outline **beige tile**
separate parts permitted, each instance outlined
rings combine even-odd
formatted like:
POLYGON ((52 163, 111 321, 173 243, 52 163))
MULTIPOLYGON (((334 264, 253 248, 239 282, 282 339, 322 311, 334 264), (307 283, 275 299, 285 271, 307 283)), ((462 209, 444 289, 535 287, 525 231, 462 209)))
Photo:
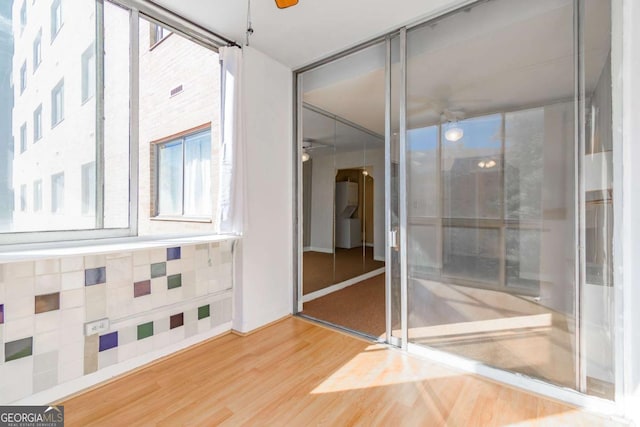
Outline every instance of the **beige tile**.
POLYGON ((99 336, 98 333, 90 336, 85 337, 84 354, 84 374, 86 375, 90 373, 96 372, 98 369, 99 336))

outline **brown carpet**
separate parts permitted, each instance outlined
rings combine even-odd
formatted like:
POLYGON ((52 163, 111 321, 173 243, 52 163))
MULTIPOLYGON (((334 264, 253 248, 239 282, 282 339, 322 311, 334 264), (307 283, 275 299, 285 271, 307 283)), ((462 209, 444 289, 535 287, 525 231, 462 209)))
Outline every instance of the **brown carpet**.
POLYGON ((313 292, 344 281, 368 272, 381 268, 385 265, 383 261, 377 261, 373 259, 373 248, 367 247, 365 251, 365 256, 363 260, 363 250, 361 246, 356 248, 346 249, 337 248, 335 254, 335 267, 334 264, 334 254, 309 251, 303 253, 303 296, 313 292))
POLYGON ((381 274, 341 290, 303 304, 303 314, 376 337, 380 337, 385 334, 385 275, 381 274))

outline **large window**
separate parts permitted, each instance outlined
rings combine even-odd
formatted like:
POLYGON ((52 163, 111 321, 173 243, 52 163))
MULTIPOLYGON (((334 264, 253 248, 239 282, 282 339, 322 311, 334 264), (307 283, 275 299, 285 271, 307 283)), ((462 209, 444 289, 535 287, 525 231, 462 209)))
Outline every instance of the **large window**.
POLYGON ((15 8, 0 8, 0 21, 10 23, 0 27, 0 51, 9 54, 0 56, 0 162, 0 193, 0 244, 53 240, 84 239, 186 231, 215 232, 213 201, 216 197, 219 117, 219 60, 216 52, 177 33, 138 17, 125 7, 106 1, 67 2, 62 0, 28 2, 29 20, 23 19, 20 2, 15 8), (180 199, 174 198, 175 210, 166 210, 163 204, 176 195, 168 191, 161 196, 163 211, 157 210, 158 184, 152 149, 176 140, 181 148, 180 199), (166 49, 147 49, 161 39, 166 49), (130 126, 131 116, 138 118, 132 133, 130 126), (63 25, 69 25, 74 33, 64 34, 63 25), (132 40, 139 40, 137 49, 130 45, 132 40), (29 198, 20 198, 25 187, 29 198), (51 43, 43 44, 43 33, 51 43), (132 28, 139 34, 132 38, 132 28))
POLYGON ((211 188, 211 131, 209 129, 191 134, 170 141, 156 144, 155 148, 157 161, 157 183, 155 189, 157 197, 157 206, 156 215, 161 216, 210 217, 212 209, 211 188))

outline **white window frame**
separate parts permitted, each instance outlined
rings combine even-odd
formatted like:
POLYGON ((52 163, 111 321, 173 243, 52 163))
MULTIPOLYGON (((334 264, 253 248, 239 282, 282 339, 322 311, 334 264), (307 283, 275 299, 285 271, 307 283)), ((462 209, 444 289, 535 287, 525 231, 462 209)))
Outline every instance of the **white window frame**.
POLYGON ((193 220, 202 221, 211 221, 213 213, 212 211, 207 215, 196 216, 185 213, 185 195, 184 197, 185 182, 184 178, 185 174, 185 145, 187 138, 204 133, 209 133, 210 154, 212 150, 211 124, 207 124, 194 129, 186 131, 175 137, 157 142, 151 144, 154 152, 154 166, 155 174, 151 190, 154 202, 152 218, 169 218, 176 221, 189 221, 193 220), (182 162, 181 169, 182 174, 181 209, 181 213, 172 214, 159 212, 160 200, 160 190, 159 186, 160 180, 160 150, 163 146, 179 142, 181 147, 181 158, 182 162))
POLYGON ((64 214, 65 200, 65 176, 64 172, 62 172, 51 175, 50 183, 51 187, 51 201, 50 212, 55 215, 64 214), (58 185, 57 185, 60 180, 61 182, 61 194, 59 191, 58 185))
POLYGON ((42 211, 42 181, 43 180, 39 179, 33 182, 33 212, 38 212, 42 211))
POLYGON ((27 64, 26 59, 20 69, 20 74, 19 78, 20 82, 20 94, 23 94, 26 89, 27 85, 27 64))

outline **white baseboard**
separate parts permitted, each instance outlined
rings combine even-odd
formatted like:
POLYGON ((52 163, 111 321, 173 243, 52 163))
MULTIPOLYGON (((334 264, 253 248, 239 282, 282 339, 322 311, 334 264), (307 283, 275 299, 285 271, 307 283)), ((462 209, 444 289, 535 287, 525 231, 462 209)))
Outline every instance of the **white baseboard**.
POLYGON ((219 325, 204 333, 192 336, 172 345, 151 352, 147 354, 135 357, 114 365, 109 366, 92 373, 67 382, 11 403, 11 405, 46 405, 63 399, 66 397, 101 383, 119 375, 126 373, 161 358, 222 334, 231 330, 232 325, 230 321, 221 325, 219 325))
POLYGON ((305 247, 303 250, 304 252, 311 251, 323 253, 327 253, 331 254, 334 253, 333 249, 331 248, 324 248, 309 246, 310 247, 305 247))
POLYGON ((308 302, 321 297, 340 290, 358 283, 364 280, 377 276, 377 275, 385 273, 385 268, 383 267, 353 278, 328 287, 319 290, 303 296, 302 301, 303 303, 308 302))
POLYGON ((374 260, 377 261, 386 262, 386 260, 385 256, 375 256, 374 254, 374 260))

